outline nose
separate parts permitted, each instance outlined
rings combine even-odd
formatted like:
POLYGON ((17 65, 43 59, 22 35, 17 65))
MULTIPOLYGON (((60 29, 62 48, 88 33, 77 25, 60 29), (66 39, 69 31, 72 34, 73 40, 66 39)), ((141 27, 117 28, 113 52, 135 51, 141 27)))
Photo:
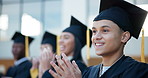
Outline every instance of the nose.
POLYGON ((102 36, 100 32, 97 32, 96 34, 92 36, 93 40, 101 40, 102 38, 102 36))
POLYGON ((65 41, 61 38, 60 37, 59 44, 61 44, 65 41))

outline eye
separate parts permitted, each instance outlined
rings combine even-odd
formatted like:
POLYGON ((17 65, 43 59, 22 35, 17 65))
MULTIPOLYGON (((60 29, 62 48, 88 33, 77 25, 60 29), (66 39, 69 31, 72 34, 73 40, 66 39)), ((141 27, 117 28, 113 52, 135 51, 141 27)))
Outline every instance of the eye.
POLYGON ((92 30, 92 32, 93 34, 97 32, 96 30, 92 30))
POLYGON ((107 29, 103 29, 103 32, 109 32, 109 30, 107 29))
POLYGON ((64 36, 64 39, 69 39, 69 36, 65 35, 67 36, 64 36))

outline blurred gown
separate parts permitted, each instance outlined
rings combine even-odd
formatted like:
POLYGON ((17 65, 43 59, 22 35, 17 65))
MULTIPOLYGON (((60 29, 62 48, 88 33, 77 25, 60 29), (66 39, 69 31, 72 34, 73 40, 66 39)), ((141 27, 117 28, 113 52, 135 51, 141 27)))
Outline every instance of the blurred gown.
POLYGON ((105 72, 104 73, 101 77, 99 77, 100 66, 101 64, 94 66, 88 67, 84 72, 82 78, 144 78, 148 78, 148 64, 144 63, 138 62, 130 57, 126 56, 122 56, 122 58, 120 59, 105 72))
MULTIPOLYGON (((76 63, 81 71, 81 72, 85 72, 84 71, 87 67, 82 61, 78 60, 77 59, 76 63)), ((50 70, 48 70, 43 74, 42 78, 53 78, 53 77, 48 71, 50 70)), ((55 70, 54 69, 54 71, 55 71, 55 70)))
POLYGON ((13 66, 9 68, 6 74, 7 77, 20 78, 31 78, 30 74, 30 70, 32 66, 31 62, 28 60, 25 61, 16 66, 13 66))

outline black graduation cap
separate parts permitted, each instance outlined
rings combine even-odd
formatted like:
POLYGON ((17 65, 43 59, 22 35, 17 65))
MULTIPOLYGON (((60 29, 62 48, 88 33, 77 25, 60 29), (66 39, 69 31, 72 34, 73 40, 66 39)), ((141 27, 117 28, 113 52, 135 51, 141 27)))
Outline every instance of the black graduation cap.
MULTIPOLYGON (((14 42, 15 43, 21 43, 25 44, 25 36, 23 35, 19 32, 15 32, 15 33, 12 38, 12 39, 14 42)), ((33 40, 33 38, 32 37, 28 37, 29 41, 29 45, 33 40)))
POLYGON ((57 36, 51 33, 46 31, 43 36, 41 44, 51 44, 54 52, 56 52, 56 38, 57 36))
POLYGON ((94 21, 98 21, 104 19, 110 20, 117 24, 121 29, 125 31, 129 31, 131 35, 132 36, 136 38, 137 40, 139 36, 139 35, 145 19, 147 15, 147 11, 144 10, 132 4, 122 0, 111 0, 113 1, 107 0, 101 0, 100 5, 100 12, 99 10, 100 14, 94 19, 94 21))
MULTIPOLYGON (((66 28, 63 32, 69 32, 73 34, 73 35, 79 39, 83 47, 86 43, 87 38, 86 40, 87 35, 86 37, 87 26, 83 24, 75 18, 76 17, 71 16, 71 20, 70 27, 66 28)), ((90 39, 92 36, 92 32, 89 28, 90 35, 90 39)), ((90 40, 90 48, 91 46, 91 38, 90 40)))

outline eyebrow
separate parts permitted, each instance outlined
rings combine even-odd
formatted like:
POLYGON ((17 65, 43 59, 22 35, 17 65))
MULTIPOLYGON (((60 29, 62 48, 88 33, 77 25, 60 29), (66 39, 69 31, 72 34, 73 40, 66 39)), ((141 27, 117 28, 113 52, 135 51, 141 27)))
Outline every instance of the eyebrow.
POLYGON ((96 29, 96 27, 92 27, 92 29, 96 29))
MULTIPOLYGON (((107 27, 112 28, 109 26, 105 25, 100 27, 103 28, 107 27)), ((96 27, 92 27, 92 29, 96 29, 96 27)))

